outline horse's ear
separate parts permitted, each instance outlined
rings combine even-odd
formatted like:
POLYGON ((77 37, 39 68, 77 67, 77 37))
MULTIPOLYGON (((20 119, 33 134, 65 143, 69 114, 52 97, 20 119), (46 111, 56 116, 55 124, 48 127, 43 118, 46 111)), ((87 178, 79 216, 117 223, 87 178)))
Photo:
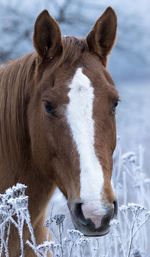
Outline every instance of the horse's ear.
POLYGON ((60 54, 62 50, 62 47, 61 34, 59 26, 55 20, 50 16, 47 10, 44 10, 37 18, 36 23, 35 21, 34 32, 33 41, 37 52, 41 58, 52 58, 55 56, 60 54))
POLYGON ((117 17, 114 11, 111 7, 108 7, 102 15, 96 22, 92 30, 88 35, 87 37, 87 41, 90 51, 94 52, 96 54, 100 57, 101 57, 103 63, 106 65, 106 58, 110 51, 114 43, 116 35, 117 23, 117 17))

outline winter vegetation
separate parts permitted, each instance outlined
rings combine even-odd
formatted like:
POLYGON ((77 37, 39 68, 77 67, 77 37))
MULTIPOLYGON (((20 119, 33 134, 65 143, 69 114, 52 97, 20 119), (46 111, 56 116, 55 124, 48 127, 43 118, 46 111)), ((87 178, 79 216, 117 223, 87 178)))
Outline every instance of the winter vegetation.
POLYGON ((24 257, 24 251, 23 228, 26 223, 30 232, 30 236, 26 242, 32 249, 36 256, 41 257, 46 257, 49 252, 55 257, 109 257, 113 256, 118 257, 149 257, 148 234, 150 226, 150 207, 149 203, 150 187, 150 180, 143 171, 143 152, 141 148, 139 148, 139 154, 137 157, 134 152, 127 152, 126 154, 122 154, 120 145, 119 145, 114 158, 114 172, 113 181, 119 200, 119 204, 118 217, 111 222, 110 234, 100 238, 88 238, 78 231, 73 229, 67 229, 65 223, 68 215, 55 213, 56 212, 54 204, 51 206, 47 220, 44 222, 48 230, 47 237, 43 243, 44 244, 36 245, 36 240, 30 219, 30 215, 28 209, 28 196, 25 195, 26 186, 21 184, 16 185, 11 188, 7 189, 5 193, 0 195, 0 256, 3 256, 4 252, 6 257, 9 257, 8 247, 10 226, 15 226, 18 231, 18 235, 20 239, 20 256, 24 257))
POLYGON ((150 35, 149 26, 150 18, 149 14, 150 6, 149 0, 139 0, 135 3, 134 1, 106 0, 101 1, 95 0, 78 0, 74 1, 70 0, 55 0, 51 1, 45 0, 28 0, 20 2, 19 0, 0 0, 0 32, 1 36, 0 47, 0 63, 16 58, 32 50, 32 35, 34 20, 41 10, 45 8, 57 19, 60 24, 64 34, 70 34, 80 36, 86 35, 96 18, 109 4, 116 10, 118 17, 119 28, 116 46, 112 54, 109 65, 112 76, 115 80, 120 96, 121 100, 117 116, 117 126, 119 135, 117 147, 114 157, 114 161, 113 182, 118 201, 118 215, 116 219, 112 221, 109 235, 99 238, 89 238, 85 237, 78 231, 74 230, 65 200, 60 192, 56 192, 50 204, 47 217, 45 224, 48 230, 47 237, 41 246, 36 244, 36 240, 30 219, 28 207, 28 197, 26 194, 26 185, 17 184, 10 188, 3 194, 0 195, 0 257, 9 257, 9 253, 8 246, 11 226, 15 226, 18 231, 18 235, 20 239, 20 257, 24 257, 23 228, 25 224, 29 227, 30 236, 26 244, 31 247, 36 256, 41 257, 46 257, 50 251, 54 257, 144 257, 150 257, 149 234, 150 236, 150 178, 149 173, 150 157, 149 152, 150 132, 150 121, 149 117, 150 103, 149 67, 150 63, 150 55, 148 54, 150 50, 150 35))

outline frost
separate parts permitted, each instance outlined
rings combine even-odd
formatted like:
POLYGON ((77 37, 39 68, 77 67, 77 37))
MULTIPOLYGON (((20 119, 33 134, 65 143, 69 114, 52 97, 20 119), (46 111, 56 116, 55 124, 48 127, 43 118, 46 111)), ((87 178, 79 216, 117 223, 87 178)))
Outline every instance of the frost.
POLYGON ((73 242, 77 242, 76 241, 83 237, 83 234, 77 230, 75 230, 71 229, 73 230, 68 230, 68 235, 69 239, 73 242))
POLYGON ((8 250, 8 246, 9 234, 11 225, 13 225, 17 228, 18 232, 18 235, 20 239, 20 253, 22 257, 24 256, 24 252, 23 233, 23 228, 25 224, 26 224, 29 230, 31 237, 32 242, 35 244, 35 240, 33 230, 30 219, 30 215, 28 209, 28 196, 25 195, 26 186, 21 184, 17 184, 17 185, 10 188, 6 190, 5 194, 1 194, 0 197, 0 254, 4 253, 8 257, 9 255, 8 250))
POLYGON ((111 220, 111 226, 110 233, 104 237, 96 238, 87 238, 80 232, 70 228, 66 233, 66 225, 65 227, 66 218, 65 214, 58 214, 54 212, 54 206, 52 206, 50 214, 45 223, 48 231, 45 240, 42 244, 38 245, 35 238, 33 228, 30 219, 30 215, 28 209, 28 197, 26 194, 26 186, 21 184, 16 185, 11 188, 7 189, 5 193, 0 195, 0 257, 9 257, 8 245, 11 226, 15 226, 18 231, 18 236, 20 240, 20 257, 24 257, 24 243, 28 244, 36 256, 41 257, 48 257, 50 252, 55 257, 113 257, 149 257, 149 254, 147 232, 149 230, 150 224, 149 194, 146 185, 149 180, 143 172, 141 157, 132 152, 121 154, 121 149, 119 148, 115 158, 117 166, 114 168, 116 173, 114 179, 114 184, 118 193, 119 207, 117 219, 111 220), (30 236, 26 242, 24 242, 23 234, 23 230, 25 223, 28 228, 30 236), (127 190, 130 184, 130 195, 127 190), (140 178, 138 181, 137 177, 137 173, 140 178), (52 235, 53 241, 49 240, 52 235), (141 181, 139 180, 145 178, 141 181))

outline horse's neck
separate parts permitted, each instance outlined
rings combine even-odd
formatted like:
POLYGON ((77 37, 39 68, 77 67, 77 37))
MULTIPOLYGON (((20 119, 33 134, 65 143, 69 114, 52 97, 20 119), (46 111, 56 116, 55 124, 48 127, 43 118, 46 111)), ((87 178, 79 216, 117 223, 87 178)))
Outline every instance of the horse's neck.
MULTIPOLYGON (((14 135, 12 132, 12 129, 10 126, 15 119, 9 120, 10 114, 14 112, 10 109, 11 98, 7 98, 6 102, 10 104, 9 107, 7 104, 7 110, 5 110, 5 103, 0 96, 0 106, 2 107, 0 110, 0 126, 3 121, 3 126, 0 127, 0 132, 3 132, 4 138, 1 133, 0 144, 0 193, 4 193, 7 188, 11 187, 17 183, 21 183, 27 185, 27 191, 26 193, 29 197, 29 209, 31 217, 31 221, 35 232, 38 244, 39 243, 47 238, 41 232, 41 227, 45 224, 42 224, 46 208, 49 200, 55 188, 54 184, 48 177, 45 173, 41 173, 35 166, 30 158, 30 152, 27 147, 29 143, 22 130, 20 126, 18 125, 13 127, 13 133, 14 131, 18 134, 14 135), (25 145, 18 142, 18 149, 16 146, 16 151, 14 151, 15 147, 13 143, 18 136, 25 141, 25 145), (40 232, 38 228, 38 227, 40 227, 40 232), (3 108, 3 113, 1 112, 3 108), (7 119, 5 118, 7 114, 7 119), (12 141, 13 135, 14 137, 12 141)), ((10 256, 19 256, 18 251, 15 243, 18 238, 18 234, 14 233, 15 236, 11 235, 10 246, 11 252, 10 256)), ((9 86, 12 86, 7 79, 7 75, 5 82, 0 80, 0 90, 2 94, 8 94, 8 90, 6 91, 5 87, 9 88, 9 86)), ((22 115, 23 111, 19 109, 19 116, 22 115)), ((13 96, 13 92, 9 91, 9 95, 13 96)), ((0 68, 0 77, 3 72, 0 68)), ((25 256, 32 256, 30 253, 25 256)), ((19 125, 21 118, 19 117, 19 125)))
POLYGON ((46 206, 55 188, 55 184, 43 173, 43 174, 34 167, 30 162, 27 164, 23 166, 18 167, 16 166, 15 168, 5 164, 0 160, 0 193, 4 193, 7 188, 12 186, 16 184, 17 183, 21 183, 27 185, 27 194, 29 197, 29 206, 32 216, 36 217, 35 216, 34 214, 35 212, 37 217, 38 215, 38 211, 41 212, 41 210, 45 209, 46 206))
POLYGON ((46 175, 39 172, 33 164, 31 159, 30 152, 30 142, 28 134, 26 129, 27 124, 25 124, 24 109, 26 105, 26 96, 30 86, 29 83, 32 79, 36 66, 35 54, 32 54, 8 64, 0 69, 0 108, 0 129, 1 133, 0 138, 0 180, 2 185, 0 187, 0 193, 5 191, 8 187, 13 185, 18 182, 26 184, 28 186, 31 197, 36 201, 35 196, 36 194, 38 197, 38 192, 42 193, 41 194, 41 199, 45 202, 47 197, 51 191, 51 185, 46 175), (45 194, 45 200, 43 199, 45 194))
MULTIPOLYGON (((45 220, 45 210, 48 204, 48 202, 56 186, 49 180, 47 178, 44 173, 43 175, 32 165, 26 165, 21 171, 21 167, 16 171, 12 169, 7 165, 5 165, 0 162, 0 193, 4 193, 7 188, 19 182, 27 185, 28 186, 26 194, 29 196, 29 210, 31 218, 31 222, 33 227, 36 239, 38 244, 42 243, 46 238, 43 221, 45 220)), ((19 247, 17 250, 17 245, 19 244, 19 240, 18 233, 12 230, 11 233, 11 239, 9 240, 10 252, 10 256, 19 256, 19 247)), ((25 239, 30 239, 29 234, 26 226, 23 234, 25 239)), ((28 251, 25 256, 32 257, 31 251, 28 251)))

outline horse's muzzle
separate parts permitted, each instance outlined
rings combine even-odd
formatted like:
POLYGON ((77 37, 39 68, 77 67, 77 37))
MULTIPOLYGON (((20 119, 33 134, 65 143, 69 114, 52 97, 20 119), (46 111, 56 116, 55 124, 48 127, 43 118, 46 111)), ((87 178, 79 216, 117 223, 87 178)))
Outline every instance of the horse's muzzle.
POLYGON ((109 204, 105 210, 105 214, 102 214, 100 213, 96 215, 96 218, 98 222, 99 226, 96 226, 96 223, 92 220, 94 219, 85 217, 83 210, 84 204, 85 203, 77 202, 69 202, 68 204, 71 214, 73 223, 76 229, 83 233, 86 236, 94 237, 98 236, 102 236, 106 235, 109 231, 110 227, 110 222, 117 214, 117 201, 114 201, 113 204, 109 204))

